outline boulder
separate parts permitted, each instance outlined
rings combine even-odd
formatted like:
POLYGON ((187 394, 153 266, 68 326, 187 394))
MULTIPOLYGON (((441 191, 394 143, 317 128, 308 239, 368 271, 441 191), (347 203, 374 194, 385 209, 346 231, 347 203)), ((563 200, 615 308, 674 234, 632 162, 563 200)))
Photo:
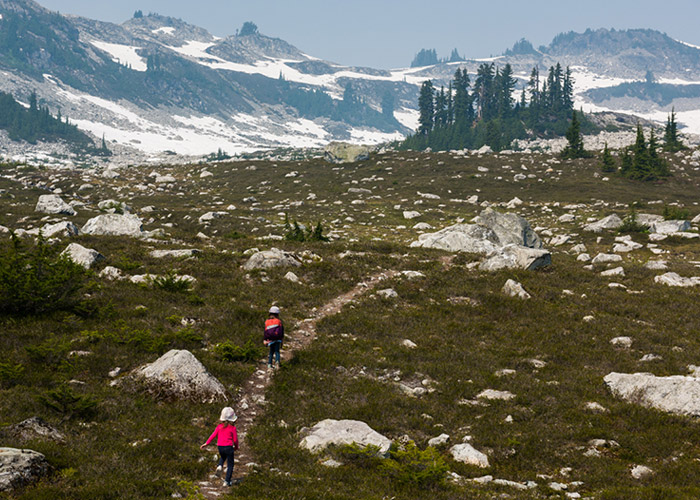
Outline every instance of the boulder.
POLYGON ((430 439, 428 441, 428 446, 435 447, 441 446, 446 444, 449 441, 450 437, 448 434, 443 433, 438 436, 430 439))
POLYGON ((107 266, 97 275, 101 278, 111 280, 120 280, 125 278, 121 270, 115 267, 111 266, 107 266))
POLYGON ((139 237, 142 236, 142 222, 138 216, 129 214, 102 214, 87 221, 81 230, 83 234, 98 235, 125 236, 139 237))
POLYGON ((32 417, 21 422, 0 429, 0 436, 18 441, 26 441, 34 439, 47 439, 59 442, 65 442, 65 436, 59 431, 48 424, 38 417, 32 417))
POLYGON ((654 474, 654 471, 650 468, 646 466, 642 465, 635 465, 630 471, 631 476, 635 479, 640 480, 645 478, 654 474))
POLYGON ((527 221, 516 214, 510 213, 501 213, 489 208, 485 208, 478 216, 473 219, 474 223, 492 230, 496 235, 501 246, 512 244, 532 248, 542 248, 542 242, 538 236, 532 229, 527 221))
POLYGON ((397 298, 398 294, 394 289, 390 288, 389 289, 385 289, 377 291, 377 295, 387 299, 393 298, 397 298))
POLYGON ((285 274, 284 278, 291 282, 299 284, 301 281, 298 276, 294 273, 290 271, 285 274))
POLYGON ((302 266, 300 260, 293 254, 272 247, 270 250, 254 253, 247 262, 243 265, 243 269, 247 270, 260 269, 268 269, 276 267, 291 266, 298 267, 302 266))
POLYGON ((127 213, 131 212, 131 207, 125 203, 111 199, 99 201, 98 206, 100 210, 106 211, 112 213, 127 213))
POLYGON ((66 256, 75 263, 87 269, 88 269, 94 264, 101 260, 104 260, 104 256, 95 250, 84 247, 82 245, 75 243, 70 243, 61 254, 66 256))
POLYGON ((192 257, 201 254, 201 250, 195 249, 180 249, 176 250, 154 250, 149 253, 150 256, 154 258, 183 258, 192 257))
POLYGON ((622 256, 614 254, 608 254, 600 253, 592 259, 592 264, 602 264, 615 263, 622 262, 623 259, 622 256))
POLYGON ((699 214, 693 218, 691 222, 694 224, 700 224, 700 214, 699 214))
POLYGON ((664 221, 664 216, 658 215, 641 213, 636 215, 636 222, 641 225, 650 226, 655 223, 664 221))
POLYGON ((525 300, 532 298, 529 293, 525 291, 525 290, 521 284, 511 279, 508 279, 502 288, 502 292, 511 297, 516 297, 525 300))
POLYGON ((595 222, 584 226, 583 230, 587 231, 596 232, 596 233, 601 232, 605 229, 617 229, 623 225, 623 222, 621 218, 615 214, 613 214, 595 222))
POLYGON ((656 222, 651 225, 650 230, 651 233, 662 234, 671 234, 679 232, 683 232, 687 231, 691 229, 691 225, 688 221, 682 220, 664 220, 666 221, 656 222))
POLYGON ((80 232, 79 228, 72 222, 68 221, 63 221, 53 224, 45 224, 39 231, 45 238, 66 237, 70 237, 78 235, 80 232))
POLYGON ((499 400, 507 401, 516 398, 515 394, 508 391, 503 391, 491 389, 485 389, 476 396, 476 399, 499 400))
POLYGON ((364 422, 353 420, 340 420, 326 419, 314 425, 312 428, 305 431, 304 436, 300 443, 301 447, 310 451, 316 453, 321 451, 330 445, 344 445, 354 443, 363 446, 371 445, 379 447, 380 454, 386 454, 391 446, 391 440, 375 431, 364 422))
POLYGON ((76 215, 74 208, 69 205, 57 194, 40 195, 40 196, 35 208, 35 211, 48 214, 55 214, 76 215))
POLYGON ((357 145, 339 142, 332 142, 325 147, 325 159, 330 162, 335 164, 352 163, 369 159, 370 150, 367 146, 357 145))
POLYGON ((198 221, 200 222, 198 223, 204 223, 209 222, 213 220, 221 218, 229 214, 228 213, 228 212, 221 211, 218 211, 214 212, 208 212, 199 217, 198 221))
POLYGON ((23 487, 35 482, 49 473, 50 467, 43 454, 31 450, 0 447, 0 492, 13 490, 17 488, 23 487))
POLYGON ((495 271, 503 269, 515 269, 532 270, 551 265, 551 254, 549 251, 542 249, 529 248, 515 245, 509 245, 492 254, 483 262, 479 265, 479 269, 483 271, 495 271))
POLYGON ((403 215, 404 219, 410 220, 421 216, 420 212, 416 211, 403 211, 403 215))
POLYGON ((644 268, 651 270, 667 270, 668 268, 668 262, 663 260, 649 260, 644 264, 644 268))
POLYGON ((418 240, 411 243, 411 247, 434 248, 454 252, 459 252, 483 254, 488 254, 495 251, 499 248, 499 239, 495 232, 485 227, 473 224, 457 224, 443 229, 434 233, 428 233, 420 235, 418 240))
POLYGON ((658 275, 653 279, 657 283, 675 287, 692 287, 700 285, 700 277, 694 277, 688 278, 682 277, 678 274, 674 272, 669 272, 662 275, 658 275))
POLYGON ((474 447, 467 443, 463 443, 451 447, 449 451, 455 461, 488 469, 489 465, 488 457, 483 453, 475 449, 474 447))
POLYGON ((169 351, 152 363, 144 366, 134 371, 133 377, 144 382, 151 391, 159 397, 192 400, 204 403, 227 400, 226 389, 215 377, 211 375, 197 358, 190 351, 173 349, 169 351))
POLYGON ((630 402, 672 413, 681 415, 700 416, 700 378, 685 376, 678 376, 658 377, 648 373, 623 374, 614 372, 607 375, 603 380, 614 395, 630 402))

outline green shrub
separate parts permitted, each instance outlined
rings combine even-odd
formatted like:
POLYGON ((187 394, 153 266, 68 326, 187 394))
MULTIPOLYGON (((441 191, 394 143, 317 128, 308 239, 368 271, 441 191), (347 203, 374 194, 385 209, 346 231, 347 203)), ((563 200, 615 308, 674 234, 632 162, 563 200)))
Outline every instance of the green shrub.
POLYGON ((4 245, 0 253, 0 312, 19 315, 28 315, 46 313, 51 311, 71 309, 79 303, 81 294, 87 283, 87 271, 64 256, 57 255, 57 251, 51 247, 40 237, 35 246, 28 248, 13 234, 9 244, 4 245))
POLYGON ((176 293, 181 293, 188 292, 191 287, 191 281, 185 278, 179 277, 172 271, 170 271, 163 276, 158 276, 153 279, 153 285, 156 287, 169 292, 176 293))
POLYGON ((60 341, 52 335, 43 342, 35 345, 26 345, 25 350, 32 361, 45 365, 52 366, 57 365, 65 360, 70 347, 66 341, 60 341))
POLYGON ((228 341, 218 344, 214 348, 215 354, 225 361, 230 362, 241 361, 245 362, 252 361, 256 361, 263 357, 264 353, 264 348, 251 340, 248 340, 244 346, 238 346, 228 341))
POLYGON ((7 385, 5 386, 15 385, 21 378, 24 372, 24 368, 22 364, 4 363, 0 363, 0 385, 7 385))
POLYGON ((400 482, 424 486, 431 485, 437 485, 443 482, 449 470, 448 465, 436 449, 428 446, 425 450, 421 450, 411 441, 404 449, 391 446, 389 459, 383 461, 381 467, 392 477, 400 482))
POLYGON ((685 220, 689 218, 690 213, 688 209, 681 208, 676 206, 672 206, 666 205, 663 211, 663 216, 665 220, 685 220))
POLYGON ((373 445, 361 446, 354 442, 347 445, 340 446, 336 449, 335 454, 343 463, 369 469, 379 468, 385 460, 382 456, 379 447, 373 445))
POLYGON ((618 233, 644 233, 648 232, 650 228, 648 225, 642 224, 637 221, 637 217, 636 210, 632 207, 629 215, 623 219, 623 224, 618 229, 618 233))
POLYGON ((47 391, 47 393, 39 396, 39 401, 47 407, 62 415, 67 419, 78 418, 84 419, 89 418, 95 415, 97 407, 97 401, 87 396, 83 396, 76 394, 68 385, 62 385, 55 389, 47 391))

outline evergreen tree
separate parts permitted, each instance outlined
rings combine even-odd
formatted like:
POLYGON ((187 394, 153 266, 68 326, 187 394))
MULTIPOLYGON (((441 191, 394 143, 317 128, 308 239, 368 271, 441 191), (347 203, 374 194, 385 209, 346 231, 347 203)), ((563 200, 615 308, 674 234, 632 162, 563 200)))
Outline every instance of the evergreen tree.
POLYGON ((679 138, 678 133, 676 119, 675 108, 673 108, 671 113, 668 117, 664 132, 664 145, 663 147, 664 151, 674 152, 686 149, 686 147, 679 138))
POLYGON ((443 127, 447 125, 448 121, 447 116, 448 116, 447 107, 447 97, 443 86, 435 95, 434 118, 434 127, 443 127))
POLYGON ((633 160, 631 152, 630 147, 628 147, 623 149, 621 158, 620 175, 627 177, 629 176, 633 166, 633 160))
POLYGON ((434 89, 432 81, 428 80, 421 85, 418 106, 419 104, 419 127, 418 134, 426 135, 433 130, 434 116, 434 89))
POLYGON ((496 98, 496 105, 498 109, 498 116, 501 118, 508 118, 512 113, 514 101, 512 96, 516 83, 510 64, 506 64, 498 76, 496 89, 497 93, 496 98))
POLYGON ((584 158, 591 156, 584 148, 583 139, 581 133, 579 120, 577 116, 577 112, 574 111, 572 115, 571 123, 567 131, 566 136, 568 143, 564 150, 562 152, 562 157, 567 159, 584 158))
POLYGON ((601 171, 605 173, 611 173, 617 170, 616 162, 611 153, 606 142, 602 155, 601 160, 601 171))
POLYGON ((477 105, 477 119, 489 120, 495 116, 495 105, 496 101, 493 90, 494 82, 496 75, 495 65, 493 63, 489 64, 484 63, 479 66, 477 71, 477 75, 474 86, 474 95, 477 105))
POLYGON ((136 10, 134 13, 133 18, 137 19, 142 18, 143 18, 143 12, 140 10, 136 10))
POLYGON ((650 164, 649 152, 642 128, 639 123, 637 126, 637 133, 635 142, 632 148, 632 166, 629 172, 628 176, 633 179, 640 180, 651 180, 652 174, 650 164))
POLYGON ((258 28, 256 24, 250 21, 246 21, 242 26, 239 32, 239 36, 244 36, 257 35, 258 33, 258 28))

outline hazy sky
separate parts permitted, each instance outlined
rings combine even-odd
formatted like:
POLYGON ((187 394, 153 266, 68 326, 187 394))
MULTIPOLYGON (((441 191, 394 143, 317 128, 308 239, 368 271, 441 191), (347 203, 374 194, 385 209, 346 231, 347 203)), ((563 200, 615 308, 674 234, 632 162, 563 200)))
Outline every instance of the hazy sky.
POLYGON ((665 32, 675 38, 700 46, 700 0, 493 0, 479 1, 457 0, 135 0, 37 0, 45 7, 65 13, 120 23, 132 16, 136 9, 175 17, 207 29, 214 35, 223 36, 233 34, 247 19, 255 22, 263 34, 284 39, 310 55, 343 64, 387 68, 408 66, 416 52, 422 48, 436 48, 440 57, 448 56, 453 47, 466 57, 487 57, 500 54, 520 38, 527 38, 536 46, 548 44, 556 33, 568 31, 582 31, 588 28, 652 28, 665 32))

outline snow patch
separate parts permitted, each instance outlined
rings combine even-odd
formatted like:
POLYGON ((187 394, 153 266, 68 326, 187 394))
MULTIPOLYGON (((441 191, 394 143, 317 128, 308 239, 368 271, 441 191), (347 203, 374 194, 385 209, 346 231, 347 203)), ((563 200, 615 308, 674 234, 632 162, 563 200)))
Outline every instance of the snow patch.
POLYGON ((700 46, 696 45, 680 40, 675 40, 678 42, 682 44, 692 48, 699 49, 700 51, 700 46))
POLYGON ((176 28, 172 27, 162 27, 151 31, 153 32, 151 33, 160 34, 164 34, 171 35, 175 32, 176 28))
POLYGON ((109 54, 114 62, 127 66, 136 71, 147 71, 147 66, 146 61, 136 52, 142 48, 138 47, 109 43, 95 40, 91 40, 90 43, 99 49, 109 54))
POLYGON ((394 116, 399 123, 412 130, 417 130, 419 125, 419 111, 414 109, 404 108, 403 109, 394 111, 394 116))

